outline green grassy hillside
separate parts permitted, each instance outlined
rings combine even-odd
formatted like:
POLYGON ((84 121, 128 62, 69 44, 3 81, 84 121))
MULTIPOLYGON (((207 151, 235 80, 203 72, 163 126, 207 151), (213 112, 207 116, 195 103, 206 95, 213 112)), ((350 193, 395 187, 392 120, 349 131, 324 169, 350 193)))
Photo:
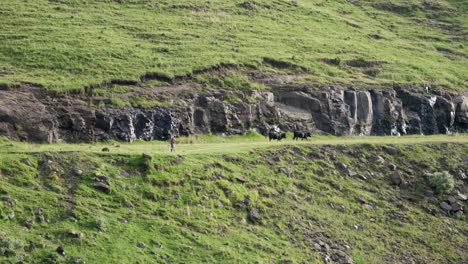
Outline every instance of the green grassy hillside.
POLYGON ((24 83, 38 84, 54 90, 80 90, 89 85, 96 85, 113 80, 138 80, 143 77, 186 75, 218 64, 233 64, 272 73, 285 72, 305 73, 304 80, 321 82, 358 83, 380 84, 398 82, 434 83, 453 89, 467 89, 468 45, 467 41, 468 19, 466 2, 458 0, 363 1, 285 0, 272 1, 256 0, 248 1, 194 0, 190 1, 128 0, 111 1, 65 0, 7 0, 0 4, 0 82, 3 86, 24 83))
POLYGON ((321 263, 325 257, 344 253, 358 263, 409 263, 412 259, 418 263, 462 263, 468 259, 467 237, 468 229, 466 214, 459 219, 444 215, 430 199, 436 197, 442 201, 447 195, 434 196, 423 174, 447 170, 454 174, 467 165, 468 147, 464 141, 464 137, 429 138, 431 142, 446 141, 438 143, 382 145, 389 142, 345 144, 331 138, 321 144, 303 143, 294 145, 290 142, 268 146, 259 138, 219 140, 215 138, 204 138, 194 143, 180 144, 178 154, 168 155, 161 152, 162 144, 144 145, 140 144, 108 145, 110 153, 96 152, 105 145, 72 145, 65 151, 60 151, 61 145, 29 145, 27 152, 22 148, 26 145, 1 141, 0 169, 0 263, 7 263, 88 263, 321 263), (400 187, 392 186, 389 177, 395 173, 401 174, 406 183, 400 187), (95 187, 98 182, 109 186, 110 190, 95 187), (218 153, 218 147, 224 144, 227 153, 218 153), (59 246, 64 247, 64 256, 55 251, 59 246), (188 152, 192 148, 200 148, 199 152, 188 152), (236 149, 234 143, 245 147, 236 149))

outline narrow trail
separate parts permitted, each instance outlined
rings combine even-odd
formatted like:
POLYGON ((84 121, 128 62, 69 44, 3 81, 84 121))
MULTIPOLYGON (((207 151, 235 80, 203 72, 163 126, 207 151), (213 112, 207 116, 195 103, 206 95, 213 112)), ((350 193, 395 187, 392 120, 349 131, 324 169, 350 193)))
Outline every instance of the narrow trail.
POLYGON ((298 145, 302 146, 313 145, 339 145, 362 144, 386 144, 390 145, 407 144, 453 143, 467 144, 468 149, 468 135, 465 134, 461 135, 441 135, 427 136, 379 137, 374 136, 364 137, 316 137, 306 141, 287 139, 280 142, 257 139, 247 139, 238 138, 234 139, 226 138, 219 138, 219 142, 202 142, 188 143, 187 138, 181 138, 181 142, 177 144, 175 153, 171 153, 169 143, 159 141, 126 143, 114 142, 110 143, 80 144, 41 144, 23 143, 17 142, 0 144, 0 153, 25 153, 48 152, 69 152, 92 153, 99 153, 105 155, 119 154, 124 155, 146 153, 156 155, 190 155, 213 154, 230 154, 246 152, 257 149, 269 148, 273 148, 277 146, 298 145), (101 152, 104 147, 109 148, 110 152, 101 152))

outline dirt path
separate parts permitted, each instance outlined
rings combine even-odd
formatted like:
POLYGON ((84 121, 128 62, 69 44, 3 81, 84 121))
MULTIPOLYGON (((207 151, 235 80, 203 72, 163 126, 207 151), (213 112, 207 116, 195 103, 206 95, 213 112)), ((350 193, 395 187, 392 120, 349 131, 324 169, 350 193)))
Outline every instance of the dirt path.
POLYGON ((338 145, 361 144, 389 144, 393 145, 404 144, 454 143, 467 144, 467 152, 468 150, 468 135, 437 135, 433 136, 414 136, 392 137, 316 137, 306 141, 294 141, 290 139, 284 140, 280 142, 274 141, 270 142, 266 139, 259 139, 253 140, 246 138, 237 138, 233 139, 227 138, 214 139, 224 142, 216 142, 204 143, 200 142, 188 143, 189 139, 182 137, 177 145, 175 153, 171 153, 169 143, 157 141, 147 142, 121 143, 73 144, 41 144, 19 143, 8 143, 0 144, 0 153, 22 153, 45 152, 76 152, 110 154, 124 154, 122 155, 147 153, 155 155, 161 154, 166 155, 184 155, 207 154, 227 154, 247 152, 256 149, 288 145, 338 145), (109 148, 110 152, 101 152, 104 147, 109 148))

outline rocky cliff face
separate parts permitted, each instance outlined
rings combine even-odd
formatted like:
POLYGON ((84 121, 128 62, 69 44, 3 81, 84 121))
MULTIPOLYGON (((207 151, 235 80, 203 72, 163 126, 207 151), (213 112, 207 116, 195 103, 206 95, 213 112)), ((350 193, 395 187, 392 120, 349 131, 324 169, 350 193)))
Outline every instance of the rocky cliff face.
POLYGON ((172 134, 183 135, 206 133, 240 134, 251 129, 264 133, 273 126, 278 126, 284 130, 300 129, 322 134, 341 135, 384 135, 431 134, 461 132, 468 132, 468 94, 441 91, 419 92, 413 89, 398 87, 391 89, 358 89, 333 86, 318 89, 305 85, 284 84, 271 86, 271 92, 250 91, 246 92, 219 91, 211 93, 194 93, 181 99, 178 105, 170 108, 157 107, 150 109, 127 108, 119 109, 110 106, 98 108, 90 107, 91 98, 78 95, 51 96, 41 89, 33 87, 21 87, 17 89, 0 91, 0 135, 13 139, 41 142, 80 142, 113 139, 124 141, 166 139, 172 134))

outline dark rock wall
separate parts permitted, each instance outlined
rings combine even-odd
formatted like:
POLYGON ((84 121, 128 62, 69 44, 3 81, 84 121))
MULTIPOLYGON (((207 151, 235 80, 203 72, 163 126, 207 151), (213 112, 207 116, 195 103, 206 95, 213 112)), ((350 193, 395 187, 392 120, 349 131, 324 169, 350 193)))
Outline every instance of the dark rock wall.
POLYGON ((0 91, 0 135, 13 139, 41 142, 86 142, 113 139, 123 141, 168 139, 171 134, 184 135, 207 133, 241 134, 251 129, 264 133, 273 126, 277 126, 284 130, 300 129, 322 134, 341 135, 393 135, 416 134, 441 134, 457 132, 468 132, 468 93, 428 92, 418 92, 403 88, 362 90, 332 86, 326 89, 312 90, 306 87, 284 85, 280 87, 272 87, 272 92, 239 92, 221 91, 209 94, 194 94, 187 99, 182 99, 178 107, 145 109, 131 108, 118 109, 107 107, 97 109, 89 106, 89 98, 82 96, 61 95, 52 97, 42 89, 31 87, 23 87, 16 90, 0 91), (234 102, 226 103, 226 98, 234 93, 241 99, 234 102))

